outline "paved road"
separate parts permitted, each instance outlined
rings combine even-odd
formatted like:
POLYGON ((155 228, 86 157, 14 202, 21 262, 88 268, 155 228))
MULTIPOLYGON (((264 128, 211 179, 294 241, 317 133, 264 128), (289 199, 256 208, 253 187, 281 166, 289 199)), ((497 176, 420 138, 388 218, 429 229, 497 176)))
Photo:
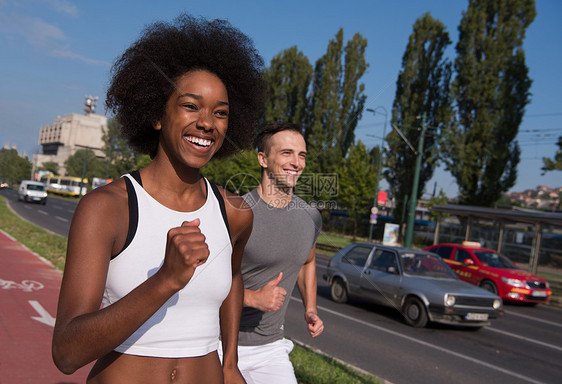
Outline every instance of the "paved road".
POLYGON ((56 383, 61 384, 84 383, 91 366, 84 367, 72 375, 66 376, 57 370, 51 358, 51 340, 62 274, 52 266, 0 230, 0 301, 0 384, 21 384, 25 383, 42 384, 56 383))
POLYGON ((26 203, 17 199, 17 191, 8 189, 0 190, 0 195, 4 196, 10 206, 20 217, 52 232, 61 236, 67 237, 70 226, 71 219, 76 208, 77 202, 53 197, 48 197, 46 205, 42 205, 33 203, 26 203))
MULTIPOLYGON (((559 383, 562 375, 562 308, 541 304, 535 307, 506 305, 506 316, 493 322, 491 326, 475 332, 445 326, 433 325, 423 329, 415 329, 405 325, 398 311, 364 303, 336 304, 329 297, 329 288, 321 277, 328 259, 320 257, 318 261, 319 311, 326 325, 326 332, 320 337, 313 340, 306 334, 298 292, 294 294, 287 313, 286 332, 287 336, 396 384, 407 383, 439 383, 443 382, 465 384, 559 383)), ((45 214, 28 212, 43 210, 44 206, 11 203, 15 207, 40 220, 45 214)), ((53 199, 46 204, 57 210, 64 219, 64 208, 54 208, 59 205, 53 199)), ((4 383, 0 374, 0 384, 4 383)))
POLYGON ((296 289, 287 312, 285 331, 287 336, 364 370, 395 384, 425 384, 442 383, 475 384, 560 383, 562 375, 562 308, 550 305, 540 304, 535 307, 505 304, 505 314, 502 318, 493 320, 491 325, 476 331, 457 327, 432 324, 422 329, 413 328, 405 324, 401 315, 397 310, 356 301, 346 304, 337 304, 330 299, 329 287, 322 279, 328 258, 319 257, 317 272, 319 286, 318 291, 318 309, 326 327, 323 335, 315 339, 309 337, 304 326, 302 305, 296 289))

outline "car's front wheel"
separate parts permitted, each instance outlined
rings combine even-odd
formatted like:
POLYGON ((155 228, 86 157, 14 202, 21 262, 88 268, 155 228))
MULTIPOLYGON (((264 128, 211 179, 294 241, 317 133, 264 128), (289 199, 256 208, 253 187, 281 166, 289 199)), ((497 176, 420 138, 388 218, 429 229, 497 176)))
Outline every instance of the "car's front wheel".
POLYGON ((332 283, 331 286, 331 296, 334 301, 338 303, 346 303, 348 300, 348 295, 347 290, 343 281, 341 278, 335 278, 332 283))
POLYGON ((403 314, 406 322, 411 326, 418 328, 424 328, 428 321, 428 317, 426 311, 425 305, 418 298, 414 297, 408 297, 403 306, 403 314))
POLYGON ((494 282, 493 282, 489 280, 484 280, 484 281, 480 283, 480 287, 492 293, 497 295, 498 294, 498 290, 497 287, 494 282))

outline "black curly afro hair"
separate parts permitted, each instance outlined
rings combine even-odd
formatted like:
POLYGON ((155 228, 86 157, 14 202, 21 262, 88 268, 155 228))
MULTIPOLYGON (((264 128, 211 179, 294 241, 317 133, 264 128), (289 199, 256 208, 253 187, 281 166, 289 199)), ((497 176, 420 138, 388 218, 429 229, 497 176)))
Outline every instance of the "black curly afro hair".
POLYGON ((155 158, 160 133, 152 127, 163 117, 167 101, 174 90, 176 79, 190 70, 204 69, 217 75, 224 83, 228 93, 230 109, 228 131, 222 146, 215 156, 228 156, 251 146, 258 124, 258 114, 263 105, 264 88, 261 72, 263 68, 263 60, 254 47, 252 40, 231 25, 228 21, 218 20, 211 21, 182 14, 172 23, 158 22, 147 27, 137 41, 127 49, 115 63, 112 69, 112 76, 106 99, 106 108, 115 114, 122 127, 121 132, 133 149, 155 158))

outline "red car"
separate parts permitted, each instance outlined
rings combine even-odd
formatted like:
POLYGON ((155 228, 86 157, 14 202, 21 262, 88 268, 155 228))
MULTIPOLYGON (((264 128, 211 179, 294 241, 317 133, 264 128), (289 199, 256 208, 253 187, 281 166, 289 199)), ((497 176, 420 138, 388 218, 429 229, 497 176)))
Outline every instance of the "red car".
POLYGON ((534 304, 548 302, 552 292, 547 281, 527 271, 521 269, 513 262, 506 257, 491 249, 481 248, 478 242, 463 242, 463 244, 439 244, 428 247, 424 250, 438 254, 457 274, 460 279, 481 287, 499 296, 505 301, 513 301, 530 303, 534 304))

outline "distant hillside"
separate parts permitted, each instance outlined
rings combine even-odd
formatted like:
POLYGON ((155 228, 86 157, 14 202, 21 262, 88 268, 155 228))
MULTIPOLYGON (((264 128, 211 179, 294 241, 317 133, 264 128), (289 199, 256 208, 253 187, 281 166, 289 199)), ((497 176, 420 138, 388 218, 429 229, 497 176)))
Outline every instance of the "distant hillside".
POLYGON ((535 189, 529 189, 522 192, 511 192, 504 194, 505 198, 509 203, 531 208, 545 210, 552 210, 561 209, 562 191, 562 187, 553 188, 539 184, 535 189))

